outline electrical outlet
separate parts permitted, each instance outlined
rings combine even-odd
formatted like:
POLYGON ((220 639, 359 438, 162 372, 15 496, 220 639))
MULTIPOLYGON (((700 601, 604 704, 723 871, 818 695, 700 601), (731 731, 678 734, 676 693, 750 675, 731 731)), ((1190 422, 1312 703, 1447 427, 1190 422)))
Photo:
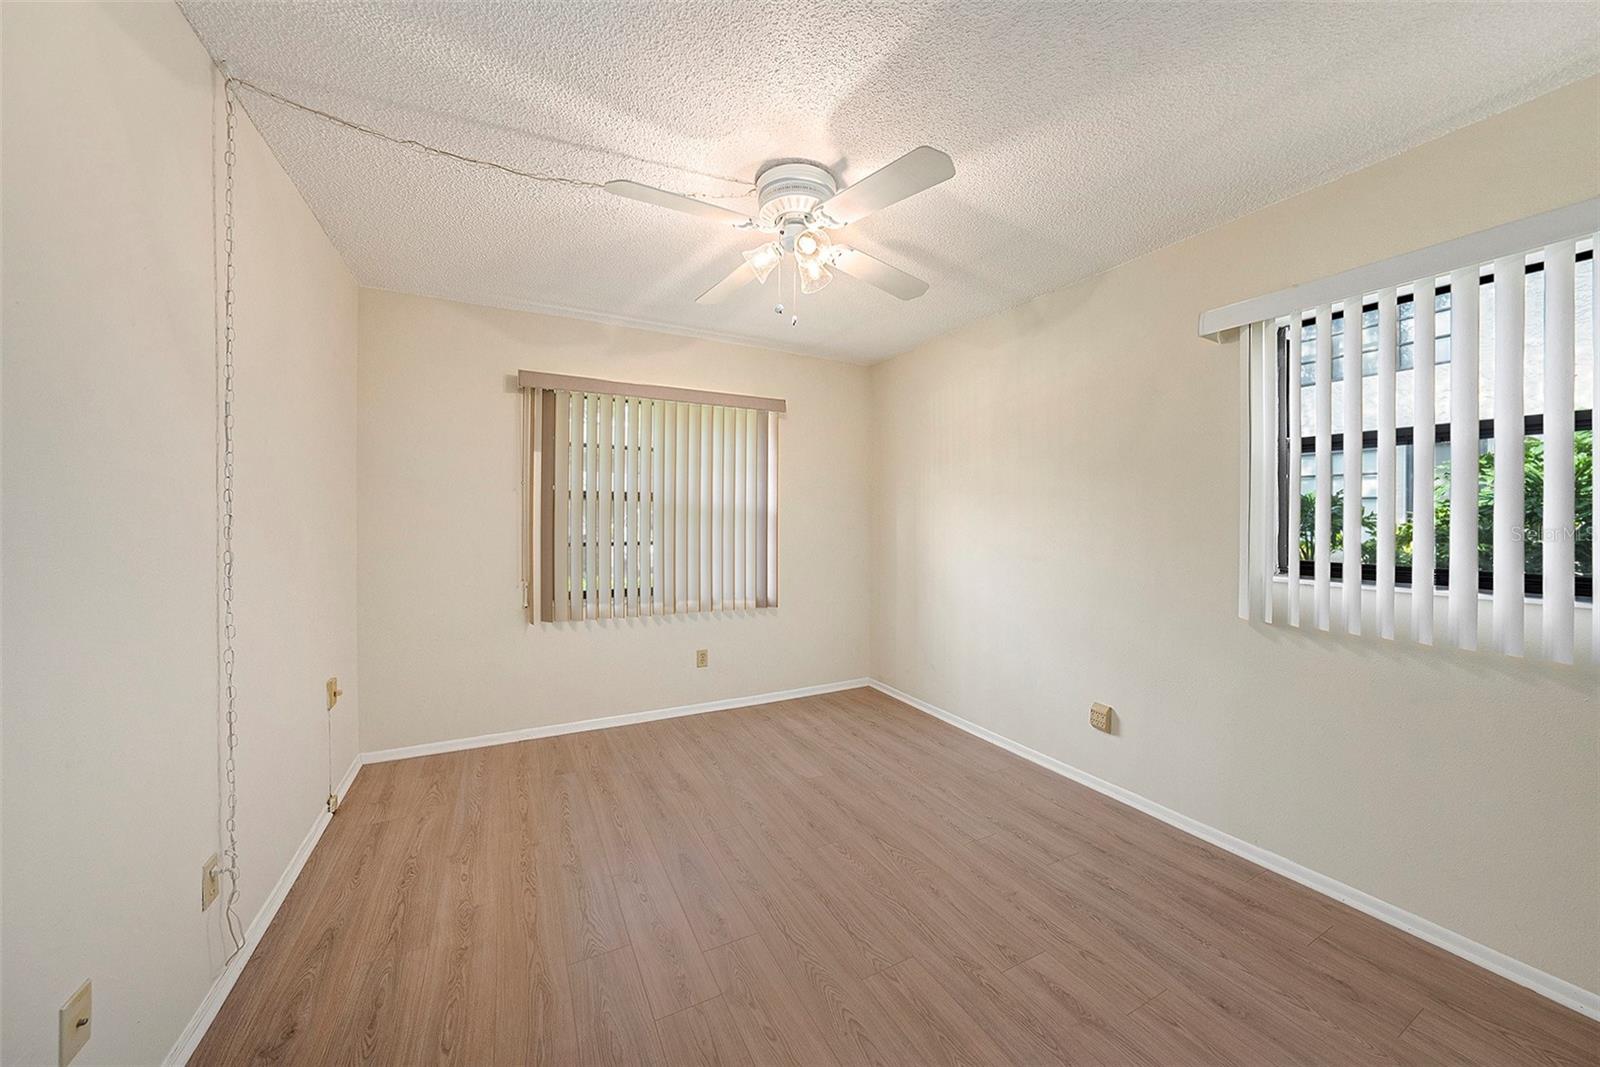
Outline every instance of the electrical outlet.
POLYGON ((1113 710, 1110 706, 1099 703, 1093 703, 1090 710, 1090 723, 1093 728, 1108 733, 1112 733, 1112 724, 1113 710))
POLYGON ((92 986, 90 980, 86 980, 59 1011, 59 1067, 66 1067, 89 1040, 91 1033, 92 986))
POLYGON ((216 901, 220 891, 220 863, 218 855, 214 854, 202 865, 201 907, 204 912, 216 901))
POLYGON ((695 664, 697 668, 704 668, 708 667, 708 649, 700 649, 696 651, 696 659, 695 664))

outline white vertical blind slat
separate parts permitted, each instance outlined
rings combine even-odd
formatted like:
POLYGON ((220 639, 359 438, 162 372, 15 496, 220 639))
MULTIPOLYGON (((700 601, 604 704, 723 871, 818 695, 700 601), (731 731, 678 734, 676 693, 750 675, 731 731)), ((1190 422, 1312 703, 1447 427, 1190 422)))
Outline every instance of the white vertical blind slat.
POLYGON ((1259 545, 1256 572, 1260 589, 1261 617, 1265 623, 1274 621, 1274 584, 1277 528, 1276 519, 1276 431, 1277 421, 1276 326, 1274 322, 1264 321, 1253 326, 1261 404, 1261 417, 1258 435, 1260 463, 1256 491, 1259 545))
POLYGON ((1287 620, 1290 626, 1300 626, 1300 563, 1302 423, 1301 406, 1302 314, 1296 311, 1289 320, 1286 368, 1287 440, 1285 485, 1287 489, 1286 512, 1286 535, 1288 548, 1286 562, 1287 594, 1287 620))
POLYGON ((654 546, 659 543, 659 531, 655 517, 655 474, 657 454, 654 446, 656 403, 652 398, 641 401, 642 418, 641 429, 641 481, 640 504, 641 517, 640 528, 641 613, 647 615, 654 614, 656 609, 655 589, 654 546))
POLYGON ((1435 301, 1435 280, 1429 277, 1413 284, 1413 377, 1414 411, 1413 463, 1414 467, 1412 601, 1414 639, 1426 645, 1434 642, 1435 536, 1434 524, 1435 414, 1435 360, 1436 356, 1435 301))
POLYGON ((1343 548, 1342 579, 1344 621, 1348 633, 1359 636, 1362 632, 1362 486, 1363 482, 1362 445, 1363 422, 1362 411, 1362 296, 1355 296, 1344 301, 1342 356, 1344 393, 1343 448, 1343 548))
POLYGON ((1397 293, 1390 288, 1379 294, 1378 323, 1379 334, 1377 359, 1378 409, 1376 544, 1376 617, 1379 637, 1392 640, 1395 636, 1396 478, 1396 391, 1398 328, 1397 293))
POLYGON ((1524 258, 1519 255, 1494 261, 1495 355, 1493 394, 1494 427, 1493 626, 1496 648, 1507 655, 1523 655, 1525 582, 1524 519, 1524 258))
POLYGON ((1253 510, 1253 490, 1251 456, 1253 450, 1253 404, 1251 384, 1253 380, 1254 364, 1252 357, 1252 327, 1244 326, 1238 330, 1240 407, 1239 502, 1238 617, 1248 621, 1252 616, 1251 575, 1251 534, 1253 510))
POLYGON ((1314 527, 1314 603, 1316 628, 1323 630, 1331 629, 1332 444, 1332 305, 1323 305, 1317 309, 1315 335, 1316 352, 1314 394, 1315 416, 1315 471, 1316 481, 1314 527))
POLYGON ((1574 445, 1575 242, 1568 241, 1546 247, 1544 254, 1544 464, 1542 532, 1542 617, 1544 655, 1557 663, 1573 663, 1575 593, 1574 584, 1574 445))
POLYGON ((1477 532, 1479 384, 1479 291, 1477 267, 1451 272, 1451 401, 1449 587, 1450 628, 1454 645, 1466 651, 1477 648, 1478 616, 1478 543, 1477 532))
POLYGON ((554 546, 554 587, 552 593, 553 621, 566 621, 569 616, 570 594, 569 590, 570 546, 569 494, 570 476, 570 393, 558 389, 554 394, 554 435, 555 453, 554 464, 555 480, 553 494, 554 511, 553 532, 556 542, 554 546))

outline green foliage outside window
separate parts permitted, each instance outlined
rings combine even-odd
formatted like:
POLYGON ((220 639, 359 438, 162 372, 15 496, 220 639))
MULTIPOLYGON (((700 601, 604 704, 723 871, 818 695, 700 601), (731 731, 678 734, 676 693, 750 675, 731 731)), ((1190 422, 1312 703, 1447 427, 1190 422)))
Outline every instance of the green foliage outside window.
MULTIPOLYGON (((1575 554, 1577 574, 1591 574, 1595 534, 1594 507, 1593 431, 1579 431, 1574 434, 1576 531, 1575 554)), ((1544 463, 1543 440, 1536 437, 1525 438, 1524 545, 1526 573, 1536 574, 1542 571, 1544 463)), ((1479 570, 1488 571, 1493 569, 1494 455, 1489 451, 1478 458, 1478 524, 1479 570)), ((1436 465, 1434 481, 1435 565, 1442 570, 1449 564, 1450 494, 1450 470, 1447 446, 1439 446, 1443 461, 1436 465)), ((1315 493, 1305 493, 1301 499, 1300 559, 1309 561, 1315 558, 1315 493)), ((1396 527, 1396 565, 1412 565, 1413 521, 1408 517, 1396 527)), ((1331 501, 1332 524, 1331 551, 1338 554, 1343 548, 1343 522, 1344 492, 1334 492, 1331 501)), ((1365 510, 1362 517, 1365 534, 1361 548, 1363 563, 1376 563, 1376 514, 1365 510)))

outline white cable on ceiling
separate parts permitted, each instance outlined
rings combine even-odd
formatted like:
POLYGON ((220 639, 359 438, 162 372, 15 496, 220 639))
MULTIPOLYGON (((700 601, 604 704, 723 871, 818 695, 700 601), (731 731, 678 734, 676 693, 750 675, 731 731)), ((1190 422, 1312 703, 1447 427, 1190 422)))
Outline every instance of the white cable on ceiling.
MULTIPOLYGON (((528 171, 490 160, 481 159, 438 147, 410 138, 397 136, 294 100, 242 78, 229 77, 228 86, 241 86, 269 99, 353 131, 390 143, 475 166, 485 167, 528 180, 577 188, 604 189, 604 183, 545 173, 528 171)), ((676 194, 694 199, 711 200, 738 199, 754 195, 757 187, 749 185, 737 192, 724 194, 692 193, 676 194)))

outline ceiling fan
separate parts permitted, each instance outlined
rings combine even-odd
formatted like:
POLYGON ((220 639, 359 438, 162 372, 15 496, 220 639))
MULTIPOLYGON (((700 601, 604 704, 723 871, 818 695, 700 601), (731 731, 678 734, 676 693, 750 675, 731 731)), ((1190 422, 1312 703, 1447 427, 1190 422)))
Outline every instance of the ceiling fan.
POLYGON ((729 208, 626 180, 608 181, 603 188, 616 195, 676 210, 734 227, 775 235, 772 240, 742 253, 742 261, 726 277, 697 298, 698 304, 716 304, 752 280, 763 283, 787 256, 793 260, 802 292, 809 294, 823 289, 835 271, 871 284, 905 301, 921 296, 929 287, 925 281, 836 240, 837 232, 879 210, 951 178, 955 172, 951 157, 937 149, 922 145, 842 190, 831 173, 813 161, 792 161, 769 165, 755 176, 759 208, 753 218, 729 208))

